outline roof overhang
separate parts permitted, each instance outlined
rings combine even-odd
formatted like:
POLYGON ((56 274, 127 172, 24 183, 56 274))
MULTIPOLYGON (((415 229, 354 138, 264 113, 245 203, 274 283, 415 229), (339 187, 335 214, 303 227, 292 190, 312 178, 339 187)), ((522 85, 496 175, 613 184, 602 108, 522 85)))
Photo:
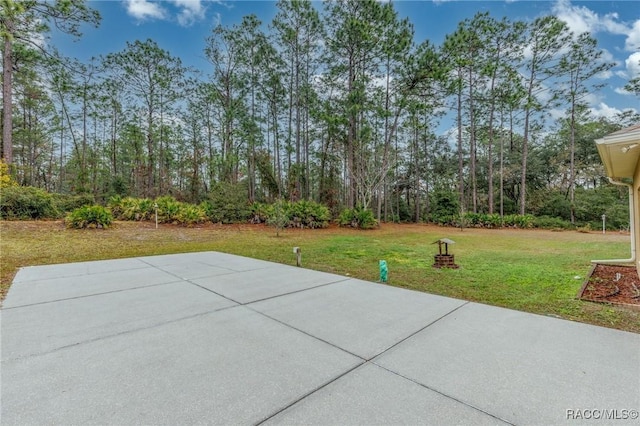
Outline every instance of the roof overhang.
POLYGON ((640 123, 613 133, 595 141, 600 156, 604 164, 607 176, 614 179, 618 179, 633 178, 640 158, 640 123))

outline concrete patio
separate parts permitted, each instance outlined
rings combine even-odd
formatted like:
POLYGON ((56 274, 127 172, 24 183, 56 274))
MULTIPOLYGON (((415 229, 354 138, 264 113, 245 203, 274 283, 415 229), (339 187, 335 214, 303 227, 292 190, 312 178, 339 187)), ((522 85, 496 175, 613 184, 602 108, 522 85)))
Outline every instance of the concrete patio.
POLYGON ((215 252, 196 253, 22 268, 18 273, 1 310, 1 424, 6 425, 45 424, 395 424, 506 424, 529 425, 570 424, 639 424, 640 394, 640 335, 447 298, 334 275, 215 252))

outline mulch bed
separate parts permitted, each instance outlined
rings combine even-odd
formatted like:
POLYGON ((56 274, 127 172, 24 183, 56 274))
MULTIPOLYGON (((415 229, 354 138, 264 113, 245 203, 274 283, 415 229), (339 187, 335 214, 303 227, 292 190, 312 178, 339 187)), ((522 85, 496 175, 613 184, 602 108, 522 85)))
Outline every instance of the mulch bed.
POLYGON ((596 264, 587 278, 578 295, 578 298, 594 302, 607 303, 632 306, 640 309, 640 280, 636 268, 631 266, 621 266, 596 264))

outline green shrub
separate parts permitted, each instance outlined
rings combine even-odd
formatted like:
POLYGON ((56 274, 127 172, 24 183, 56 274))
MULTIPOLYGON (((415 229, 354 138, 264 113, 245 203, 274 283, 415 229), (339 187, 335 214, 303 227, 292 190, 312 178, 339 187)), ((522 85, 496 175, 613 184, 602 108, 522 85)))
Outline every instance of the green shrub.
POLYGON ((140 199, 131 199, 133 200, 130 206, 130 213, 128 214, 133 214, 134 220, 139 220, 141 221, 154 219, 155 214, 154 201, 150 199, 146 198, 140 199))
POLYGON ((372 210, 363 208, 359 206, 353 209, 346 209, 342 211, 337 220, 340 227, 351 227, 361 229, 372 229, 378 226, 378 222, 375 218, 372 210))
POLYGON ((65 194, 54 193, 50 195, 52 195, 54 204, 59 212, 63 213, 67 213, 84 206, 90 206, 95 204, 95 196, 88 194, 77 195, 65 194))
POLYGON ((115 176, 109 183, 109 189, 108 193, 114 195, 123 196, 127 194, 129 189, 126 181, 123 177, 119 176, 115 176))
POLYGON ((301 200, 294 203, 289 203, 287 211, 289 220, 289 227, 312 228, 324 228, 328 226, 330 218, 330 213, 328 207, 313 201, 301 200))
POLYGON ((591 232, 592 230, 591 224, 590 223, 586 223, 584 226, 578 227, 576 229, 578 232, 587 233, 591 232))
POLYGON ((174 198, 170 196, 164 196, 156 198, 152 206, 153 211, 152 215, 152 219, 156 218, 155 217, 156 205, 157 209, 158 221, 160 223, 179 223, 178 216, 180 212, 184 207, 183 203, 179 202, 174 198))
MULTIPOLYGON (((498 214, 494 213, 490 214, 482 213, 466 213, 458 218, 457 222, 454 226, 472 227, 481 228, 500 228, 504 226, 511 227, 522 227, 527 228, 532 226, 533 216, 529 215, 522 216, 520 215, 509 215, 502 217, 498 214)), ((454 219, 453 215, 451 218, 454 219)))
POLYGON ((575 199, 575 220, 579 223, 600 223, 599 227, 601 228, 601 215, 606 213, 608 225, 610 223, 613 228, 618 229, 626 224, 628 226, 629 219, 628 200, 628 192, 627 188, 608 184, 606 185, 601 185, 593 189, 576 188, 575 199))
POLYGON ((12 178, 10 171, 10 167, 0 158, 0 190, 9 187, 18 186, 17 182, 12 178))
POLYGON ((182 225, 191 226, 197 224, 205 223, 208 219, 205 209, 202 205, 194 205, 186 203, 180 203, 180 208, 175 217, 174 216, 174 221, 182 225))
POLYGON ((559 229, 563 230, 570 229, 573 227, 569 221, 556 217, 544 216, 536 217, 533 222, 533 226, 536 228, 547 229, 559 229))
POLYGON ((325 205, 312 201, 302 200, 292 203, 285 200, 278 200, 273 204, 253 203, 250 208, 250 223, 267 223, 273 226, 277 222, 282 227, 315 228, 325 228, 329 225, 330 217, 330 211, 325 205))
POLYGON ((460 215, 444 215, 440 216, 434 216, 433 221, 435 223, 439 225, 444 226, 459 227, 461 222, 460 221, 460 215))
POLYGON ((215 223, 234 223, 247 222, 251 217, 251 208, 247 201, 247 189, 245 184, 240 184, 218 183, 214 187, 209 195, 209 199, 205 201, 207 204, 206 209, 209 219, 215 223))
POLYGON ((113 223, 113 216, 109 210, 102 206, 96 205, 84 206, 74 210, 66 216, 65 221, 67 227, 70 228, 80 229, 89 228, 107 228, 113 223))
POLYGON ((5 219, 51 219, 60 217, 59 212, 54 203, 52 195, 41 189, 33 187, 13 186, 4 187, 0 193, 0 218, 5 219))
POLYGON ((606 218, 606 225, 607 229, 613 229, 617 230, 624 229, 628 229, 630 225, 630 221, 629 208, 628 204, 622 204, 618 203, 609 206, 605 212, 606 218))
POLYGON ((146 198, 142 199, 127 197, 114 196, 110 198, 108 205, 113 214, 118 220, 141 221, 155 220, 156 208, 159 223, 168 223, 185 225, 190 226, 197 224, 206 222, 209 218, 208 209, 212 206, 204 202, 199 205, 196 205, 180 202, 171 196, 163 196, 153 200, 146 198))
POLYGON ((535 217, 531 215, 506 215, 501 218, 499 214, 470 213, 456 215, 440 216, 434 218, 434 222, 442 226, 463 227, 494 228, 506 227, 523 228, 530 228, 534 226, 535 217))
POLYGON ((108 206, 116 219, 130 221, 138 221, 149 220, 153 218, 155 213, 154 204, 152 200, 146 198, 142 199, 127 197, 114 196, 109 199, 108 206))
POLYGON ((436 223, 447 226, 457 226, 453 223, 459 223, 459 213, 460 209, 459 202, 459 197, 458 192, 442 190, 436 190, 431 193, 431 214, 432 220, 436 223))
POLYGON ((273 213, 274 205, 264 203, 254 202, 250 207, 250 211, 251 213, 249 221, 255 224, 263 223, 267 223, 269 219, 273 213))
POLYGON ((122 214, 123 208, 123 201, 122 203, 123 198, 119 195, 115 195, 111 197, 110 197, 107 203, 107 206, 110 210, 111 211, 114 218, 119 219, 122 214))
MULTIPOLYGON (((575 201, 573 207, 575 223, 579 225, 586 223, 596 224, 601 223, 601 214, 607 214, 607 227, 611 226, 612 229, 619 229, 628 226, 629 218, 627 189, 609 184, 603 184, 593 188, 586 188, 577 187, 575 193, 575 201)), ((540 190, 531 194, 531 201, 528 205, 532 213, 539 217, 557 217, 569 222, 571 218, 572 205, 565 190, 540 190)))
POLYGON ((502 217, 498 214, 495 213, 491 214, 487 214, 486 216, 485 223, 485 227, 490 228, 498 228, 502 227, 502 217))
POLYGON ((513 227, 518 228, 525 229, 533 227, 534 221, 534 216, 530 215, 519 215, 513 214, 515 215, 504 215, 504 227, 513 227))
POLYGON ((289 226, 290 222, 288 211, 290 207, 289 203, 279 198, 271 207, 269 216, 267 219, 268 224, 276 229, 276 236, 279 236, 279 231, 285 227, 289 226))
POLYGON ((571 205, 566 193, 564 191, 556 190, 551 191, 537 191, 531 195, 531 199, 530 206, 528 206, 535 215, 538 216, 556 217, 567 221, 570 220, 571 205))

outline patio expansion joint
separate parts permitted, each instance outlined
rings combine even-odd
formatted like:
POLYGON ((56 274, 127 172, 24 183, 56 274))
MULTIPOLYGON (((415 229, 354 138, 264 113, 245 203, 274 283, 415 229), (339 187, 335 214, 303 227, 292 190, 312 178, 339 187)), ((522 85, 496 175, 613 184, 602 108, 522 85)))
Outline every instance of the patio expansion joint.
MULTIPOLYGON (((347 281, 351 278, 346 278, 326 283, 319 284, 314 286, 296 290, 271 296, 244 302, 234 299, 227 295, 222 294, 195 282, 193 280, 201 279, 202 277, 190 279, 181 278, 174 274, 166 271, 162 271, 168 274, 172 275, 187 283, 235 303, 238 305, 247 307, 252 304, 289 295, 307 291, 343 282, 347 281)), ((217 275, 222 277, 233 274, 232 273, 228 274, 217 275)), ((250 272, 248 271, 242 271, 237 273, 250 272)), ((253 308, 252 311, 256 311, 253 308)))
POLYGON ((239 303, 245 306, 252 304, 285 296, 303 292, 320 288, 336 284, 350 280, 352 278, 345 278, 334 281, 326 283, 319 284, 314 286, 296 290, 272 296, 265 297, 260 299, 258 299, 243 303, 239 303))
MULTIPOLYGON (((149 264, 145 262, 141 261, 144 264, 137 267, 127 267, 127 268, 93 272, 74 273, 57 277, 53 277, 53 279, 73 278, 78 277, 90 275, 95 275, 113 272, 129 271, 147 268, 149 264)), ((28 268, 41 267, 52 266, 65 265, 64 263, 62 264, 47 264, 30 266, 20 267, 18 271, 28 268)), ((15 276, 14 278, 13 284, 18 283, 24 283, 42 281, 42 279, 31 279, 21 280, 15 281, 15 276)), ((124 258, 122 259, 112 259, 115 260, 126 260, 130 258, 124 258)), ((86 261, 89 262, 96 262, 94 261, 86 261)), ((76 262, 79 263, 86 263, 84 262, 76 262)))
POLYGON ((175 284, 183 281, 182 279, 180 280, 139 286, 101 292, 88 294, 64 298, 39 302, 32 303, 21 305, 6 307, 2 307, 2 310, 9 310, 54 303, 71 300, 80 299, 91 297, 104 295, 108 294, 117 293, 140 289, 149 288, 166 285, 175 284))
MULTIPOLYGON (((175 277, 179 282, 183 282, 194 286, 216 295, 239 305, 244 305, 242 303, 222 294, 216 292, 208 288, 194 282, 192 280, 204 278, 202 277, 192 278, 188 279, 180 276, 172 272, 167 271, 158 266, 149 263, 141 259, 141 261, 154 268, 168 275, 175 277)), ((221 269, 226 269, 230 271, 229 273, 219 274, 216 276, 222 276, 231 275, 239 272, 226 268, 221 269)), ((209 266, 215 266, 211 265, 205 264, 209 266)))
MULTIPOLYGON (((239 305, 243 306, 262 301, 280 297, 305 291, 341 282, 347 281, 351 278, 346 278, 339 280, 321 284, 315 286, 288 292, 250 301, 244 302, 237 300, 199 284, 193 281, 199 279, 205 278, 207 276, 191 278, 184 278, 172 272, 165 270, 158 266, 150 264, 143 260, 140 260, 150 266, 176 278, 179 280, 200 288, 239 305)), ((231 271, 228 273, 213 275, 223 277, 229 275, 240 274, 258 270, 269 269, 272 267, 260 267, 253 269, 238 271, 223 267, 219 267, 231 271)), ((198 262, 205 265, 218 267, 220 266, 208 264, 203 262, 198 262)))
MULTIPOLYGON (((145 260, 139 258, 137 259, 150 267, 157 269, 163 272, 181 279, 187 279, 182 277, 164 269, 163 270, 163 266, 155 265, 145 260)), ((228 273, 216 274, 222 276, 240 272, 229 268, 223 266, 215 265, 200 261, 196 261, 193 263, 198 263, 205 266, 209 266, 221 269, 224 269, 228 271, 228 273)), ((201 277, 195 277, 191 279, 195 279, 204 278, 210 275, 205 275, 201 277)))
POLYGON ((378 364, 374 362, 370 362, 373 364, 397 376, 407 380, 420 386, 426 389, 436 393, 444 397, 466 406, 472 409, 480 412, 498 420, 507 424, 516 426, 516 424, 512 422, 502 418, 496 415, 455 397, 425 384, 403 375, 397 372, 378 364))
MULTIPOLYGON (((178 279, 171 282, 154 284, 85 295, 49 301, 11 307, 1 309, 5 310, 29 307, 36 305, 46 304, 69 300, 79 299, 113 293, 117 293, 132 290, 180 283, 184 283, 192 285, 207 291, 234 303, 233 305, 194 314, 137 328, 103 336, 66 345, 42 352, 36 352, 2 360, 3 363, 33 357, 40 356, 86 344, 136 332, 151 329, 169 324, 202 316, 241 306, 293 329, 296 329, 290 326, 253 309, 248 305, 263 300, 275 298, 316 288, 334 284, 349 280, 347 279, 341 280, 291 292, 253 301, 243 303, 221 294, 195 283, 190 280, 182 278, 172 273, 167 272, 151 264, 151 266, 178 279)), ((301 330, 296 330, 316 339, 318 338, 301 330)), ((351 353, 352 355, 362 359, 363 358, 351 353)), ((328 342, 324 342, 332 346, 337 347, 328 342)))
POLYGON ((74 343, 65 345, 45 351, 26 354, 11 358, 2 359, 2 363, 17 361, 24 359, 43 356, 60 351, 70 349, 75 347, 100 341, 110 339, 129 334, 161 327, 170 324, 220 312, 229 309, 237 308, 240 305, 231 305, 208 311, 160 322, 141 327, 136 328, 102 336, 97 338, 89 339, 74 343))
POLYGON ((445 318, 462 308, 472 303, 468 301, 463 303, 455 308, 406 337, 396 343, 368 360, 366 362, 372 364, 402 378, 410 381, 424 388, 437 393, 442 396, 457 402, 494 418, 502 422, 513 425, 514 423, 510 422, 482 409, 436 389, 422 383, 383 366, 376 362, 376 359, 380 357, 429 327, 445 318))
POLYGON ((291 325, 278 319, 256 310, 247 305, 244 306, 255 312, 294 330, 349 354, 362 360, 362 362, 297 398, 292 402, 282 407, 256 424, 259 425, 269 420, 334 382, 361 367, 368 364, 372 364, 383 369, 417 384, 423 387, 436 392, 448 398, 482 412, 505 423, 512 424, 492 414, 438 391, 381 366, 377 364, 374 360, 388 351, 402 343, 454 312, 471 302, 465 302, 414 332, 375 355, 369 358, 360 356, 319 337, 291 325))
POLYGON ((389 351, 395 348, 399 345, 421 332, 429 327, 445 318, 463 307, 471 303, 472 302, 466 301, 458 306, 442 315, 424 326, 395 343, 367 360, 374 362, 376 358, 380 357, 389 351))
MULTIPOLYGON (((216 264, 208 263, 204 261, 200 261, 200 263, 202 263, 208 266, 216 267, 226 269, 232 272, 233 273, 239 273, 256 271, 273 268, 274 267, 270 265, 266 266, 260 266, 254 267, 247 269, 235 269, 228 267, 224 266, 220 266, 216 264)), ((277 264, 275 265, 279 265, 281 264, 277 264)))
MULTIPOLYGON (((223 274, 218 274, 215 276, 221 276, 230 274, 247 272, 260 270, 272 268, 273 266, 268 265, 266 266, 258 266, 253 268, 245 269, 240 270, 231 268, 226 266, 222 266, 214 262, 209 262, 201 260, 198 260, 194 262, 199 263, 203 265, 227 270, 230 272, 223 274)), ((181 279, 186 279, 183 277, 181 277, 163 269, 162 270, 162 266, 155 265, 147 261, 142 258, 135 258, 146 265, 160 270, 165 273, 173 275, 181 279)), ((205 276, 193 278, 191 279, 198 279, 207 277, 212 275, 205 275, 205 276)))
POLYGON ((258 310, 254 309, 251 304, 262 301, 276 298, 291 294, 307 291, 326 286, 327 286, 350 280, 348 279, 338 281, 330 283, 326 283, 321 285, 284 294, 254 301, 239 305, 249 308, 248 309, 298 332, 302 333, 317 340, 358 358, 363 360, 365 362, 373 362, 376 358, 381 356, 390 350, 414 336, 437 322, 471 302, 465 302, 415 331, 378 353, 368 358, 357 354, 308 332, 258 310))
POLYGON ((246 305, 242 305, 245 307, 256 313, 280 324, 288 328, 296 331, 312 338, 330 346, 348 354, 358 358, 365 362, 369 361, 367 359, 361 356, 351 352, 335 344, 321 338, 299 328, 292 326, 292 325, 252 308, 253 307, 246 305))
POLYGON ((300 402, 315 393, 343 377, 349 374, 355 370, 367 364, 369 362, 364 360, 362 362, 348 369, 342 373, 334 377, 322 384, 292 401, 261 420, 255 423, 256 426, 260 425, 266 422, 300 402))
POLYGON ((473 302, 467 301, 460 305, 418 330, 381 352, 368 360, 366 361, 393 374, 410 381, 424 388, 437 393, 442 396, 474 409, 507 424, 515 425, 515 424, 498 416, 457 398, 425 384, 403 375, 376 362, 376 359, 382 356, 404 342, 436 323, 462 308, 472 303, 473 302))

